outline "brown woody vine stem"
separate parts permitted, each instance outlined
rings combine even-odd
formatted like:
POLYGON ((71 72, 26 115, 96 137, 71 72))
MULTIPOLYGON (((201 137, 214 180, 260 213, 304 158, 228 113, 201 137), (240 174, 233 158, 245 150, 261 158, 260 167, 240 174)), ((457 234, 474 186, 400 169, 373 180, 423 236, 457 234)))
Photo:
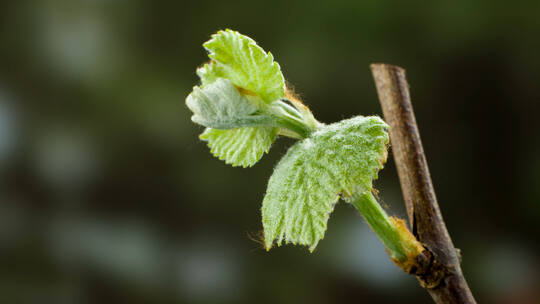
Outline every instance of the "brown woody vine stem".
POLYGON ((396 66, 385 64, 372 64, 371 68, 385 119, 390 127, 390 139, 412 232, 427 250, 419 256, 418 267, 410 271, 417 276, 421 286, 426 289, 436 303, 476 303, 462 273, 460 262, 457 251, 452 242, 442 217, 436 198, 414 115, 409 93, 409 87, 406 79, 405 70, 396 66))

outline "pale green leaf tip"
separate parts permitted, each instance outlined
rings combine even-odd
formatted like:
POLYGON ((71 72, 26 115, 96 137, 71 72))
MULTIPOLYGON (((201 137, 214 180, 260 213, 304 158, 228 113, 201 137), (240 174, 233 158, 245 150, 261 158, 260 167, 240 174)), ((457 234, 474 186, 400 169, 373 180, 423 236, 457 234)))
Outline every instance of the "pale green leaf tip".
POLYGON ((198 137, 202 140, 206 141, 212 155, 223 161, 227 164, 237 167, 241 166, 245 168, 255 165, 270 148, 275 139, 277 132, 276 128, 256 127, 243 128, 224 130, 220 130, 208 128, 198 137), (250 144, 249 140, 253 140, 250 144))

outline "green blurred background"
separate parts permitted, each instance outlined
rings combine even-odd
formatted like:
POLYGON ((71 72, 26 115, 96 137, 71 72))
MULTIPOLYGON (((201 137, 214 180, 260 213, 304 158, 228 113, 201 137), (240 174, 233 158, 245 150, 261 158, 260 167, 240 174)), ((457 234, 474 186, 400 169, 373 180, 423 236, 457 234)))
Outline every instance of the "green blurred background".
MULTIPOLYGON (((428 295, 415 281, 392 264, 382 246, 353 207, 342 202, 337 205, 325 238, 312 255, 303 247, 284 246, 265 253, 260 244, 260 206, 271 169, 293 141, 281 138, 253 169, 233 168, 212 157, 204 143, 196 138, 203 129, 192 123, 184 100, 198 80, 194 70, 208 58, 200 45, 219 29, 232 28, 255 39, 281 63, 285 76, 321 121, 329 123, 360 114, 381 114, 369 66, 373 62, 393 63, 407 69, 416 114, 435 187, 449 231, 463 255, 463 270, 479 303, 540 303, 540 133, 540 1, 259 1, 210 1, 74 0, 68 1, 1 1, 0 14, 0 303, 432 303, 428 295)), ((392 214, 406 216, 392 158, 376 183, 383 201, 392 214)))

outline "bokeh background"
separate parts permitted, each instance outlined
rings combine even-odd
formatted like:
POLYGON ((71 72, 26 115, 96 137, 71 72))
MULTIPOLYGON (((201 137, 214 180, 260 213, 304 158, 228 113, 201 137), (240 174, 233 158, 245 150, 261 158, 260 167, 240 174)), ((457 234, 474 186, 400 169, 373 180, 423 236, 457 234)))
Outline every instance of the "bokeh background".
MULTIPOLYGON (((540 89, 540 1, 533 1, 312 1, 227 1, 54 0, 48 1, 1 1, 0 14, 0 303, 432 303, 428 295, 415 281, 392 264, 382 246, 353 207, 342 202, 337 205, 326 236, 312 255, 306 248, 287 246, 265 252, 260 244, 260 208, 267 181, 273 167, 293 141, 281 138, 253 169, 233 168, 212 157, 204 143, 196 138, 203 128, 192 124, 184 100, 198 80, 194 69, 208 59, 201 45, 217 29, 231 28, 250 36, 274 54, 288 80, 321 121, 329 123, 358 114, 381 114, 369 66, 373 62, 395 63, 407 69, 416 114, 439 202, 451 235, 463 255, 463 269, 475 296, 482 303, 540 303, 540 89)), ((376 183, 384 203, 393 215, 406 216, 392 158, 376 183)))

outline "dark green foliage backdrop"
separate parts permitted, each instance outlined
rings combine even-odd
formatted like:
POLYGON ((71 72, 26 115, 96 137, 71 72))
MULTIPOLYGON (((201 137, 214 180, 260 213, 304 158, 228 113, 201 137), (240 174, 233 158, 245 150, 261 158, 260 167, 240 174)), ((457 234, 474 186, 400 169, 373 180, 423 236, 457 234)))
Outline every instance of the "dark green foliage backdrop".
MULTIPOLYGON (((184 99, 197 82, 195 68, 207 59, 201 45, 216 30, 229 27, 250 36, 275 55, 287 78, 322 122, 332 122, 358 114, 381 114, 368 65, 372 62, 393 63, 407 68, 417 118, 441 207, 456 246, 462 249, 464 271, 480 303, 536 303, 540 281, 539 229, 540 213, 540 89, 540 22, 538 1, 367 1, 237 1, 86 1, 3 1, 0 10, 0 302, 5 303, 409 303, 431 303, 426 293, 389 261, 382 246, 352 207, 340 202, 329 223, 329 232, 312 255, 304 248, 287 246, 266 253, 255 240, 259 238, 261 200, 273 166, 292 141, 282 138, 254 169, 232 168, 213 158, 196 136, 203 130, 190 122, 184 99)), ((391 160, 376 183, 384 202, 395 214, 406 217, 394 166, 391 160)))

